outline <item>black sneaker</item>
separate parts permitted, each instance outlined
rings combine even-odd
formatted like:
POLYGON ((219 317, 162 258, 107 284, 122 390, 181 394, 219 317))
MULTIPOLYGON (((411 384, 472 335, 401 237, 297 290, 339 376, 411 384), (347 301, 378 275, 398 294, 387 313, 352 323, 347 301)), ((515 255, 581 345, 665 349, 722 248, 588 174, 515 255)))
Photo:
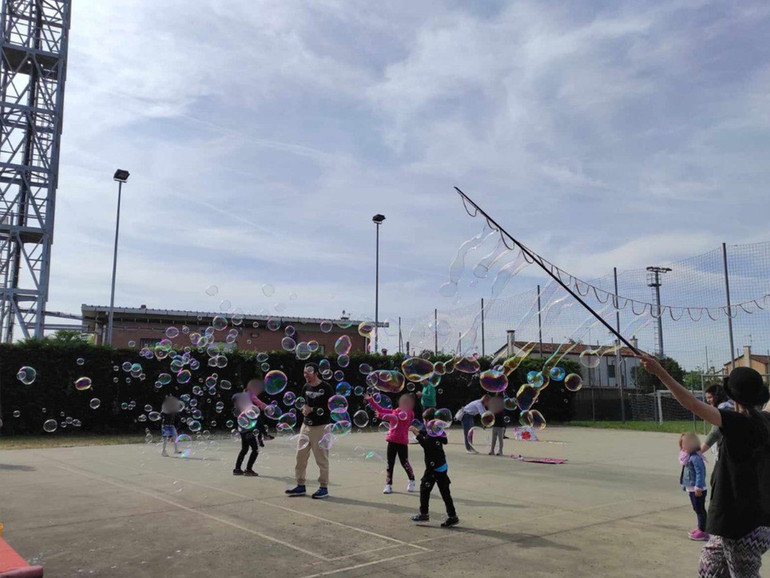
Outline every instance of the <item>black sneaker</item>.
POLYGON ((241 470, 236 468, 236 469, 233 470, 233 475, 240 476, 244 475, 244 472, 241 470))
POLYGON ((268 441, 276 439, 275 438, 273 435, 267 434, 265 436, 264 434, 264 439, 268 440, 268 441))
POLYGON ((441 527, 450 527, 458 524, 460 519, 456 516, 452 516, 447 518, 443 523, 442 521, 441 527))
POLYGON ((298 485, 292 489, 288 489, 284 492, 291 497, 304 496, 306 493, 306 489, 304 485, 298 485))
POLYGON ((312 494, 311 498, 314 499, 324 499, 328 497, 329 496, 328 489, 324 487, 320 487, 316 492, 312 494))
POLYGON ((249 477, 257 477, 258 475, 258 473, 251 469, 247 469, 243 474, 244 476, 249 477))
POLYGON ((411 516, 411 520, 415 522, 420 522, 429 521, 430 519, 429 515, 420 513, 415 515, 411 516))

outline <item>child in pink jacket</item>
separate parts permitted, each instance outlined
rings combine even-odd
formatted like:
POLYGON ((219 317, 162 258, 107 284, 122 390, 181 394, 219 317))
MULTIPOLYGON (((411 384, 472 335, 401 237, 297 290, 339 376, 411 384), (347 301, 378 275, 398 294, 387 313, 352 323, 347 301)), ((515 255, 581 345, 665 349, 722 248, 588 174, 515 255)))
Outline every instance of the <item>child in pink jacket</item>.
POLYGON ((409 429, 414 417, 415 398, 410 394, 404 394, 399 399, 397 409, 387 409, 377 404, 371 396, 366 395, 365 400, 376 413, 378 418, 386 421, 391 425, 386 437, 387 445, 387 458, 386 483, 383 494, 392 494, 392 480, 395 461, 397 455, 409 479, 407 492, 415 492, 415 479, 413 471, 408 459, 409 429))

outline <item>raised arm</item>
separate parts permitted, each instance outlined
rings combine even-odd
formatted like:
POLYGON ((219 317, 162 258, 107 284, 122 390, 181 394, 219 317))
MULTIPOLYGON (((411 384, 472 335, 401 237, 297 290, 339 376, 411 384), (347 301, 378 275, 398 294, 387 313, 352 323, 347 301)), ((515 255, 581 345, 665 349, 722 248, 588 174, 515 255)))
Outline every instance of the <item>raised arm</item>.
POLYGON ((385 408, 376 403, 376 402, 372 396, 364 397, 370 406, 379 416, 383 415, 387 415, 395 413, 395 410, 385 408))
POLYGON ((662 383, 673 395, 676 400, 686 409, 708 422, 718 427, 722 427, 722 421, 720 411, 708 404, 699 400, 688 390, 674 379, 662 366, 656 358, 646 354, 641 354, 639 358, 645 370, 659 378, 662 383))

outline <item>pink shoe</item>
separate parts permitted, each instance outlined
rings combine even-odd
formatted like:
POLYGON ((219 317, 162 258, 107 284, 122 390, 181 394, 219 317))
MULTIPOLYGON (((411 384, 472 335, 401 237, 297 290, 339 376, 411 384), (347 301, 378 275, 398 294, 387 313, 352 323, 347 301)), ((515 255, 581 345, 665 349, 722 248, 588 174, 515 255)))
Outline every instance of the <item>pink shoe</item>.
POLYGON ((690 535, 690 539, 694 541, 708 541, 710 537, 708 533, 700 531, 701 530, 694 530, 690 535))

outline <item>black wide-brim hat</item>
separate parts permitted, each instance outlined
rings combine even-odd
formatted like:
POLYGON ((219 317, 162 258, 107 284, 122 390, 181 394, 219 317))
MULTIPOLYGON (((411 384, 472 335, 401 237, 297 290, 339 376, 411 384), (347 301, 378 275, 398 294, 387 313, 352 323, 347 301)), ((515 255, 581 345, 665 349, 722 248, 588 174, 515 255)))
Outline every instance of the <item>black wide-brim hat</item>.
POLYGON ((732 370, 725 382, 725 388, 729 397, 736 402, 746 407, 757 406, 764 406, 770 399, 770 389, 765 385, 759 372, 751 368, 745 367, 738 367, 732 370))

